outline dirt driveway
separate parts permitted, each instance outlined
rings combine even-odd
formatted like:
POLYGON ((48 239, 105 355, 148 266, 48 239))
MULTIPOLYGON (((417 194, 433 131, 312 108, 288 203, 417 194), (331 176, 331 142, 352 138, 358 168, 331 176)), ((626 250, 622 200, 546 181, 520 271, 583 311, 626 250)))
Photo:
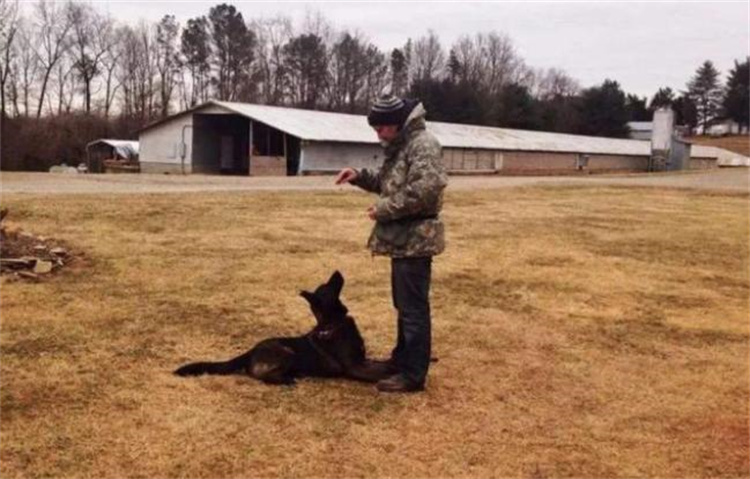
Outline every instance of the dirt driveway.
MULTIPOLYGON (((34 194, 99 193, 131 194, 136 193, 235 191, 329 190, 336 190, 346 187, 334 185, 332 176, 278 177, 237 177, 194 175, 189 176, 140 174, 136 175, 88 175, 12 172, 1 172, 0 177, 0 194, 26 193, 34 194)), ((747 167, 706 171, 650 174, 605 175, 569 177, 453 176, 449 187, 455 190, 517 187, 524 186, 561 186, 578 185, 593 186, 616 185, 689 188, 746 193, 750 190, 749 173, 747 167)))

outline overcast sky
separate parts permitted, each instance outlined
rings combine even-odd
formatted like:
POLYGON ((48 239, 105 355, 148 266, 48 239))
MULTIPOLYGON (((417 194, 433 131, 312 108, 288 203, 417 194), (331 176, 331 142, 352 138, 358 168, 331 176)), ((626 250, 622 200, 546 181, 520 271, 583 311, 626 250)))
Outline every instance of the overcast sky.
MULTIPOLYGON (((319 11, 338 29, 359 30, 385 52, 403 45, 408 38, 418 38, 433 28, 447 50, 460 35, 494 31, 509 34, 525 63, 536 68, 561 67, 585 87, 599 84, 606 78, 618 80, 625 92, 651 97, 659 87, 668 86, 680 91, 703 61, 711 59, 722 74, 722 82, 736 59, 742 59, 750 54, 750 1, 709 2, 705 1, 639 2, 634 1, 600 2, 392 2, 384 1, 288 2, 276 0, 271 2, 225 1, 236 6, 246 19, 284 14, 292 18, 298 27, 308 10, 319 11)), ((205 14, 220 1, 118 1, 96 0, 98 7, 122 21, 135 23, 141 18, 157 22, 164 14, 174 14, 183 25, 190 18, 205 14)))

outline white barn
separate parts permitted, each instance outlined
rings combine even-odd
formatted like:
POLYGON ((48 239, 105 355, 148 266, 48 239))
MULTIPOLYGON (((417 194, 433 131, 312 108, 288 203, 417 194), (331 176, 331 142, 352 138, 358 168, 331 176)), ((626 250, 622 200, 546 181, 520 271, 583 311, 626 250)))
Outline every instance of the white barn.
MULTIPOLYGON (((364 116, 251 104, 211 101, 149 125, 139 132, 141 173, 193 173, 251 175, 296 175, 332 173, 343 167, 373 167, 381 163, 383 152, 364 116)), ((428 128, 443 145, 443 159, 449 171, 456 173, 542 174, 569 174, 599 172, 634 172, 651 170, 651 147, 648 141, 594 137, 435 122, 428 122, 428 128)), ((690 168, 710 168, 718 166, 719 148, 693 146, 690 168)))

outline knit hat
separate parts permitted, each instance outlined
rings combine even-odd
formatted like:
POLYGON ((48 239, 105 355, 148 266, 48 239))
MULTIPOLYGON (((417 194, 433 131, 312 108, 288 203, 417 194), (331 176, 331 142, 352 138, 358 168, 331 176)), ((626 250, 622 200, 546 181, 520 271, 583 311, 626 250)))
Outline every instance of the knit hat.
POLYGON ((389 93, 384 93, 379 96, 373 105, 368 116, 368 123, 372 126, 395 125, 400 126, 406 118, 403 118, 403 112, 405 104, 404 100, 389 93))

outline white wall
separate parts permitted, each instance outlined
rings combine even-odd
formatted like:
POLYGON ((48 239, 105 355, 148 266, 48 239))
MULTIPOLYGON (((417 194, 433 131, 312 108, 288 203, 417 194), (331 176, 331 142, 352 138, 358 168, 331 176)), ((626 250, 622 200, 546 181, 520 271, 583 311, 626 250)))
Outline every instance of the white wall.
POLYGON ((348 143, 311 143, 303 144, 299 170, 301 174, 312 172, 337 171, 343 167, 364 168, 378 168, 384 159, 383 148, 377 144, 368 145, 348 143))
MULTIPOLYGON (((193 113, 183 115, 179 115, 147 130, 143 131, 139 134, 139 159, 141 166, 141 171, 145 173, 181 172, 182 162, 180 152, 180 145, 182 141, 184 126, 185 156, 185 172, 192 172, 193 113)), ((196 111, 195 113, 226 114, 232 114, 222 108, 213 105, 196 111)))
MULTIPOLYGON (((186 115, 166 122, 143 132, 139 135, 140 152, 139 150, 139 159, 141 163, 156 163, 181 164, 180 149, 180 144, 182 140, 183 130, 183 126, 192 126, 192 115, 186 115)), ((184 137, 187 150, 185 159, 188 164, 190 161, 192 138, 192 127, 185 128, 184 137)))

